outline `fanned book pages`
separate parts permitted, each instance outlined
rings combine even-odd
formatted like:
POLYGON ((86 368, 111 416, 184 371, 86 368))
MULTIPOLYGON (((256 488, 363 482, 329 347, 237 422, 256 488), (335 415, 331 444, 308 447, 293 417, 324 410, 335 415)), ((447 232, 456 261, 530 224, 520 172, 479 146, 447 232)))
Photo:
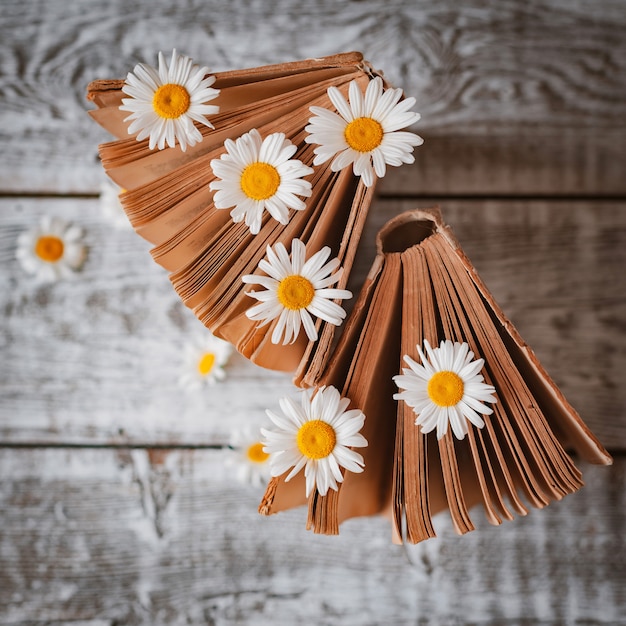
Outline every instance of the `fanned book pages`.
POLYGON ((394 541, 418 542, 435 535, 431 516, 447 508, 457 531, 462 534, 474 529, 468 510, 480 503, 490 523, 497 524, 528 512, 528 506, 542 507, 582 487, 581 473, 567 452, 572 449, 591 463, 610 464, 612 459, 572 408, 493 299, 437 210, 410 211, 391 220, 377 235, 378 254, 327 368, 312 383, 318 388, 332 385, 366 416, 361 432, 369 446, 358 449, 365 463, 361 473, 345 472, 342 482, 322 496, 314 490, 307 499, 301 474, 285 483, 285 474, 271 479, 259 510, 267 515, 309 502, 308 527, 319 533, 337 534, 340 522, 350 517, 382 513, 392 520, 394 541))
MULTIPOLYGON (((378 176, 384 175, 385 167, 413 161, 406 145, 392 145, 390 158, 364 156, 350 160, 350 149, 330 164, 330 148, 315 146, 328 138, 326 120, 335 132, 340 115, 347 121, 357 109, 374 111, 377 99, 387 106, 375 110, 386 114, 390 111, 409 125, 420 116, 407 112, 406 100, 399 89, 389 88, 358 52, 324 58, 220 73, 198 85, 208 68, 196 68, 187 82, 187 92, 161 93, 167 101, 157 103, 158 92, 178 85, 166 84, 156 91, 159 80, 167 84, 167 65, 161 57, 159 71, 137 67, 134 76, 124 80, 97 80, 88 86, 88 98, 99 107, 89 114, 118 139, 100 146, 101 159, 108 175, 122 189, 120 200, 135 230, 153 245, 152 257, 167 270, 180 298, 214 334, 232 343, 242 354, 263 367, 296 373, 298 379, 317 377, 328 356, 334 333, 345 315, 338 302, 350 295, 345 288, 378 176), (295 275, 308 260, 309 283, 293 283, 280 301, 289 311, 279 317, 265 295, 250 285, 257 283, 269 289, 268 274, 278 280, 292 269, 295 275), (182 122, 167 129, 167 120, 176 98, 189 92, 191 96, 184 105, 190 113, 188 135, 182 122), (152 135, 138 127, 147 119, 146 109, 159 109, 161 117, 152 126, 152 135), (194 87, 202 92, 210 104, 197 106, 192 117, 194 87), (327 301, 308 307, 314 315, 299 311, 321 292, 327 301), (145 99, 144 108, 124 97, 129 94, 145 99), (246 197, 234 210, 220 210, 235 204, 243 192, 246 197), (240 177, 233 186, 227 179, 234 173, 240 177), (247 158, 249 169, 239 163, 247 158), (147 85, 155 94, 145 94, 147 85)), ((364 116, 353 126, 355 151, 383 143, 383 124, 364 116)), ((422 141, 416 134, 385 132, 385 142, 398 135, 409 137, 410 149, 422 141)), ((177 67, 192 60, 174 55, 169 68, 177 67)))

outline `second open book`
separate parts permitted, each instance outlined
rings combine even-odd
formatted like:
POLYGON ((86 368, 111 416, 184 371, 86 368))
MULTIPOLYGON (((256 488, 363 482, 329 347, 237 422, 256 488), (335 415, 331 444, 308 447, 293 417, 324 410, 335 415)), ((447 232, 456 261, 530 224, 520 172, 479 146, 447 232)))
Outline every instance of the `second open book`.
POLYGON ((394 218, 380 231, 377 241, 378 253, 336 349, 323 373, 314 382, 315 386, 333 385, 367 416, 362 432, 370 445, 360 450, 366 463, 363 473, 347 473, 338 490, 321 497, 316 491, 306 500, 301 476, 285 483, 284 476, 272 479, 259 509, 265 515, 308 502, 308 527, 319 533, 337 534, 340 522, 350 517, 380 513, 391 517, 395 541, 406 540, 413 543, 435 536, 431 516, 447 508, 457 531, 462 534, 474 528, 468 512, 473 505, 481 504, 489 521, 494 524, 528 513, 528 506, 542 507, 582 487, 581 475, 567 451, 572 448, 588 462, 610 464, 611 458, 569 404, 492 298, 437 209, 412 211, 394 218), (435 347, 443 340, 468 343, 470 350, 484 359, 485 380, 495 388, 494 414, 484 416, 485 428, 469 428, 465 439, 456 439, 450 430, 440 439, 415 425, 415 412, 403 401, 395 400, 394 377, 400 372, 403 354, 417 359, 416 348, 426 340, 435 347))

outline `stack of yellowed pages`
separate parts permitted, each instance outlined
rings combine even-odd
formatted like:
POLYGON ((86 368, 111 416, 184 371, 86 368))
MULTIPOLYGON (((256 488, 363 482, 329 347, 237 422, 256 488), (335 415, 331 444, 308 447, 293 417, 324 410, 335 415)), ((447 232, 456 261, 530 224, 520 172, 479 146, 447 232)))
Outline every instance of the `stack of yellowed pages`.
POLYGON ((315 340, 302 331, 292 343, 271 340, 277 321, 263 324, 246 314, 251 305, 250 284, 269 248, 281 245, 288 249, 296 239, 313 251, 328 247, 344 269, 335 287, 344 291, 375 190, 348 167, 335 171, 327 165, 313 168, 316 153, 305 135, 312 107, 330 108, 329 87, 347 96, 352 82, 364 91, 378 75, 358 52, 330 57, 215 74, 217 114, 211 117, 213 128, 197 125, 203 139, 192 145, 155 150, 129 134, 122 105, 124 80, 97 80, 88 87, 88 98, 98 107, 89 114, 117 138, 99 148, 106 174, 120 187, 122 204, 136 232, 151 243, 153 259, 168 271, 175 290, 205 326, 259 366, 293 373, 296 386, 317 389, 333 386, 366 416, 362 432, 369 445, 360 449, 364 463, 363 472, 344 472, 339 484, 322 495, 317 489, 306 495, 302 473, 286 481, 286 473, 271 478, 259 510, 266 515, 308 503, 308 527, 319 533, 336 534, 343 519, 381 513, 391 520, 394 540, 415 543, 435 535, 431 516, 448 509, 455 528, 461 534, 474 529, 468 510, 480 504, 490 522, 496 525, 576 491, 584 484, 570 454, 571 450, 592 463, 609 464, 612 458, 580 419, 496 303, 436 209, 417 209, 395 217, 378 233, 376 259, 342 328, 319 317, 315 322, 315 340), (281 132, 294 145, 297 160, 310 169, 310 193, 302 210, 292 211, 285 224, 265 214, 257 233, 215 206, 213 161, 224 154, 224 143, 255 130, 263 136, 281 132), (399 388, 404 364, 416 358, 421 346, 439 346, 442 342, 463 347, 463 354, 481 355, 483 388, 493 391, 493 405, 469 425, 458 421, 448 430, 425 428, 399 388))

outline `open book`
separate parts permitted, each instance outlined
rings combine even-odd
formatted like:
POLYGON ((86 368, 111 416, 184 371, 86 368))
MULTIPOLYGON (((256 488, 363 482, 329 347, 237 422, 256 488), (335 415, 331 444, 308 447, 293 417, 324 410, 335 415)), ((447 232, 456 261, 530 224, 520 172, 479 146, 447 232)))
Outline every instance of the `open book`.
POLYGON ((264 137, 280 131, 298 148, 295 157, 309 167, 314 161, 314 147, 304 139, 311 106, 331 107, 327 91, 332 85, 346 95, 350 81, 356 80, 363 90, 376 74, 357 52, 329 57, 216 74, 214 86, 221 91, 213 103, 219 106, 219 112, 210 119, 216 129, 202 128, 203 140, 182 151, 179 145, 163 150, 149 150, 148 139, 140 141, 128 135, 127 113, 121 110, 123 80, 98 80, 88 85, 88 98, 99 107, 89 115, 118 139, 100 146, 101 159, 109 177, 124 190, 119 198, 135 230, 153 245, 153 259, 170 272, 170 280, 183 301, 214 334, 232 343, 241 353, 262 367, 296 373, 298 379, 316 377, 327 359, 336 326, 321 319, 316 319, 317 342, 310 341, 303 332, 292 345, 272 344, 271 337, 276 322, 263 326, 245 316, 254 301, 245 293, 251 289, 242 282, 242 276, 255 274, 268 246, 282 243, 288 248, 295 237, 314 251, 328 245, 344 270, 336 289, 345 288, 375 187, 366 185, 347 168, 334 173, 328 165, 316 168, 310 178, 312 191, 304 210, 292 211, 287 225, 265 216, 259 233, 254 236, 243 222, 233 223, 228 211, 216 210, 209 185, 216 179, 209 163, 225 153, 224 142, 255 129, 264 137))
MULTIPOLYGON (((416 542, 433 536, 432 514, 447 509, 459 534, 473 529, 468 509, 479 502, 494 525, 571 493, 582 485, 581 474, 566 451, 571 447, 591 462, 609 464, 612 459, 573 410, 489 294, 437 210, 415 210, 391 220, 378 235, 378 255, 333 352, 336 324, 319 317, 291 343, 274 342, 273 332, 282 330, 277 319, 265 325, 250 316, 250 284, 289 283, 271 276, 270 249, 284 269, 304 246, 316 251, 329 248, 344 272, 321 280, 319 291, 327 291, 327 311, 342 297, 375 188, 347 167, 334 171, 327 163, 312 169, 318 157, 306 133, 318 124, 318 136, 331 135, 320 121, 312 123, 310 107, 318 107, 318 120, 329 120, 328 108, 353 107, 336 94, 355 97, 357 111, 399 109, 392 129, 416 119, 400 90, 382 92, 382 81, 358 53, 216 74, 214 85, 220 92, 212 101, 220 109, 211 119, 214 129, 196 127, 198 142, 152 150, 147 139, 129 138, 125 112, 121 110, 124 81, 96 81, 88 86, 88 97, 99 107, 89 114, 118 139, 99 147, 107 175, 124 190, 120 200, 137 233, 153 244, 152 256, 164 267, 181 299, 214 334, 230 342, 244 355, 261 366, 294 373, 299 387, 334 387, 366 417, 362 432, 369 445, 361 450, 365 466, 363 473, 346 472, 336 490, 313 490, 307 499, 302 472, 287 482, 286 473, 271 480, 259 509, 265 515, 309 502, 308 527, 319 533, 336 534, 341 521, 351 517, 383 513, 392 519, 394 540, 416 542), (228 141, 254 133, 267 138, 281 132, 310 177, 310 197, 282 223, 265 212, 257 230, 217 207, 215 162, 229 152, 228 141), (436 436, 409 404, 409 396, 397 393, 403 361, 416 364, 417 355, 443 342, 484 366, 484 388, 494 392, 493 407, 479 413, 436 413, 448 417, 452 430, 438 427, 436 436)), ((408 132, 389 139, 389 165, 411 162, 405 151, 422 140, 408 132)), ((372 152, 361 137, 379 129, 378 146, 382 146, 383 128, 375 119, 372 127, 359 126, 354 148, 368 163, 372 152)), ((373 122, 353 109, 345 117, 373 122)), ((296 279, 293 296, 302 308, 296 279)), ((348 143, 347 125, 340 133, 348 143)), ((156 100, 142 104, 156 109, 156 100)), ((289 310, 289 296, 280 303, 289 310)), ((245 186, 240 173, 239 190, 245 186)))
MULTIPOLYGON (((362 432, 370 445, 360 450, 366 463, 363 473, 347 473, 337 491, 330 490, 324 497, 313 491, 308 499, 308 528, 327 534, 337 534, 339 523, 350 517, 382 513, 392 520, 394 540, 415 543, 433 536, 432 515, 448 508, 455 528, 461 534, 474 529, 467 510, 480 503, 492 524, 527 513, 527 506, 541 507, 582 487, 581 475, 566 450, 571 448, 591 463, 610 464, 612 459, 571 407, 493 299, 436 209, 411 211, 394 218, 380 230, 377 241, 378 254, 326 369, 311 384, 334 386, 367 416, 362 432), (484 359, 485 380, 495 388, 496 402, 482 429, 471 426, 463 439, 456 439, 450 430, 440 439, 415 425, 415 412, 402 400, 393 399, 397 389, 392 378, 401 370, 403 354, 417 359, 416 348, 426 340, 435 347, 442 339, 467 343, 472 351, 484 359)), ((299 475, 286 483, 283 475, 270 481, 259 512, 269 514, 306 503, 303 477, 299 475)))

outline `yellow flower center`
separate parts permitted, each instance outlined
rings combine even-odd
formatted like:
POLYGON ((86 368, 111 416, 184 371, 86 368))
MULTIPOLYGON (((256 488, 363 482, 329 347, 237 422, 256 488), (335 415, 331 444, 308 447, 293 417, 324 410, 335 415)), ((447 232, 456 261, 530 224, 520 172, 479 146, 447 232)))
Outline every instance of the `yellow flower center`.
POLYGON ((198 363, 197 368, 199 373, 203 376, 208 375, 212 370, 214 366, 215 362, 215 353, 208 352, 203 354, 198 363))
POLYGON ((351 148, 358 152, 365 153, 372 151, 382 143, 384 132, 381 124, 377 121, 368 117, 359 117, 348 123, 344 131, 345 140, 351 148))
POLYGON ((156 114, 162 118, 171 119, 175 119, 186 113, 190 106, 190 96, 186 88, 177 84, 169 83, 159 87, 154 94, 152 102, 153 108, 156 114))
POLYGON ((263 450, 263 444, 260 442, 256 442, 249 446, 246 452, 247 459, 254 463, 265 463, 270 455, 263 450))
POLYGON ((52 235, 40 236, 35 245, 35 254, 42 260, 51 263, 57 262, 64 255, 64 243, 60 238, 52 235))
POLYGON ((307 422, 300 427, 297 434, 297 446, 301 453, 306 457, 312 459, 321 459, 327 457, 334 450, 336 442, 336 436, 335 431, 331 425, 321 420, 313 420, 307 422))
POLYGON ((441 371, 434 374, 428 382, 427 388, 427 392, 431 400, 437 405, 443 407, 454 406, 460 402, 464 393, 464 384, 459 375, 451 371, 441 371))
POLYGON ((274 166, 264 162, 254 162, 247 166, 242 173, 240 182, 241 188, 248 197, 255 200, 265 200, 272 197, 277 191, 281 181, 280 176, 277 170, 274 166))
POLYGON ((315 290, 311 282, 306 278, 300 275, 290 275, 281 280, 277 289, 277 297, 280 303, 286 308, 292 310, 299 310, 307 307, 312 301, 315 295, 315 290))

